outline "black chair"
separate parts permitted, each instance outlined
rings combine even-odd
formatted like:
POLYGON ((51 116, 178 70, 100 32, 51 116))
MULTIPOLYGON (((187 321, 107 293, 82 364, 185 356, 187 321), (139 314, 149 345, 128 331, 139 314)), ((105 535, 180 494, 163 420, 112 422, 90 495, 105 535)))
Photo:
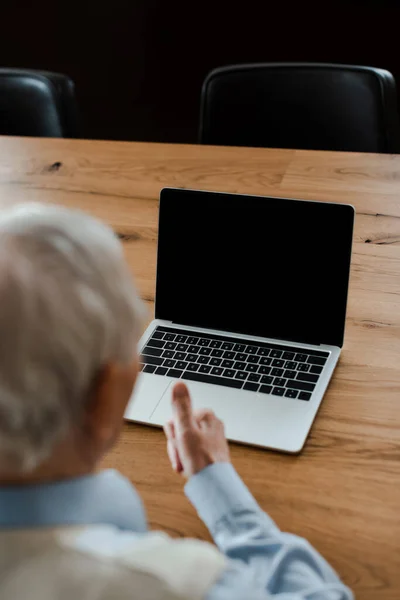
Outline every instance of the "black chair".
POLYGON ((202 89, 199 141, 204 144, 309 149, 322 150, 396 153, 400 152, 400 137, 396 95, 396 85, 392 74, 385 70, 368 67, 326 64, 286 63, 237 65, 215 69, 207 76, 202 89))
POLYGON ((74 82, 67 76, 50 72, 29 70, 0 68, 0 135, 7 135, 50 137, 63 137, 70 138, 79 137, 78 112, 75 94, 74 82))

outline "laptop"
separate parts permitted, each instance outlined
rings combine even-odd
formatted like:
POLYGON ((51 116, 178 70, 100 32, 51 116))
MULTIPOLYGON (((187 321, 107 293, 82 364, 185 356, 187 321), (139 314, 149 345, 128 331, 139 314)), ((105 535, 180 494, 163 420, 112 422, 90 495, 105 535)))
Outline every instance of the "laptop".
POLYGON ((139 342, 142 369, 125 414, 126 419, 161 427, 171 416, 171 387, 180 379, 188 385, 195 409, 210 408, 224 421, 227 437, 233 441, 293 453, 301 451, 334 371, 343 346, 355 208, 345 204, 168 188, 161 191, 160 201, 155 316, 139 342))

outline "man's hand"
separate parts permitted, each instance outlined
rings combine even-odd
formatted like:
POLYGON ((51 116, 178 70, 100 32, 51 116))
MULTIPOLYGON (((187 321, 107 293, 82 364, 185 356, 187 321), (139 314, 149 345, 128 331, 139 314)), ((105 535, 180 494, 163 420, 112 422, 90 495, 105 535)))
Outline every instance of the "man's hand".
POLYGON ((229 448, 225 437, 223 424, 211 410, 205 410, 194 413, 192 409, 191 401, 188 389, 184 383, 177 383, 173 389, 172 405, 173 409, 173 418, 167 422, 164 429, 167 439, 167 450, 173 469, 187 478, 197 473, 209 465, 218 462, 230 462, 229 448))

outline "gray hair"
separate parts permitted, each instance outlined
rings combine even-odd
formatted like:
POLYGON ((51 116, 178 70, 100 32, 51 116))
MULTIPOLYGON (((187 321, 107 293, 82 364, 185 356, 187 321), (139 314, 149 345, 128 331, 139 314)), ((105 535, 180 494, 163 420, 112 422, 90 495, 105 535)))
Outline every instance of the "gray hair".
POLYGON ((139 299, 119 241, 110 228, 99 221, 77 210, 41 204, 24 204, 0 211, 0 460, 20 471, 30 471, 42 462, 81 415, 92 385, 102 366, 111 361, 126 363, 134 358, 144 314, 142 303, 139 299))

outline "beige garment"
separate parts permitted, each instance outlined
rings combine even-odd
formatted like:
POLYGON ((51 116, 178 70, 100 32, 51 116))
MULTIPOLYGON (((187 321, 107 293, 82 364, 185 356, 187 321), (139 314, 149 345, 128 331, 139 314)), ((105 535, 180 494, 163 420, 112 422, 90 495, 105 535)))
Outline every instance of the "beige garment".
POLYGON ((212 545, 194 540, 173 540, 161 533, 138 534, 121 531, 111 526, 87 526, 49 529, 0 531, 0 600, 180 600, 184 599, 201 600, 221 574, 225 566, 225 559, 212 545))

